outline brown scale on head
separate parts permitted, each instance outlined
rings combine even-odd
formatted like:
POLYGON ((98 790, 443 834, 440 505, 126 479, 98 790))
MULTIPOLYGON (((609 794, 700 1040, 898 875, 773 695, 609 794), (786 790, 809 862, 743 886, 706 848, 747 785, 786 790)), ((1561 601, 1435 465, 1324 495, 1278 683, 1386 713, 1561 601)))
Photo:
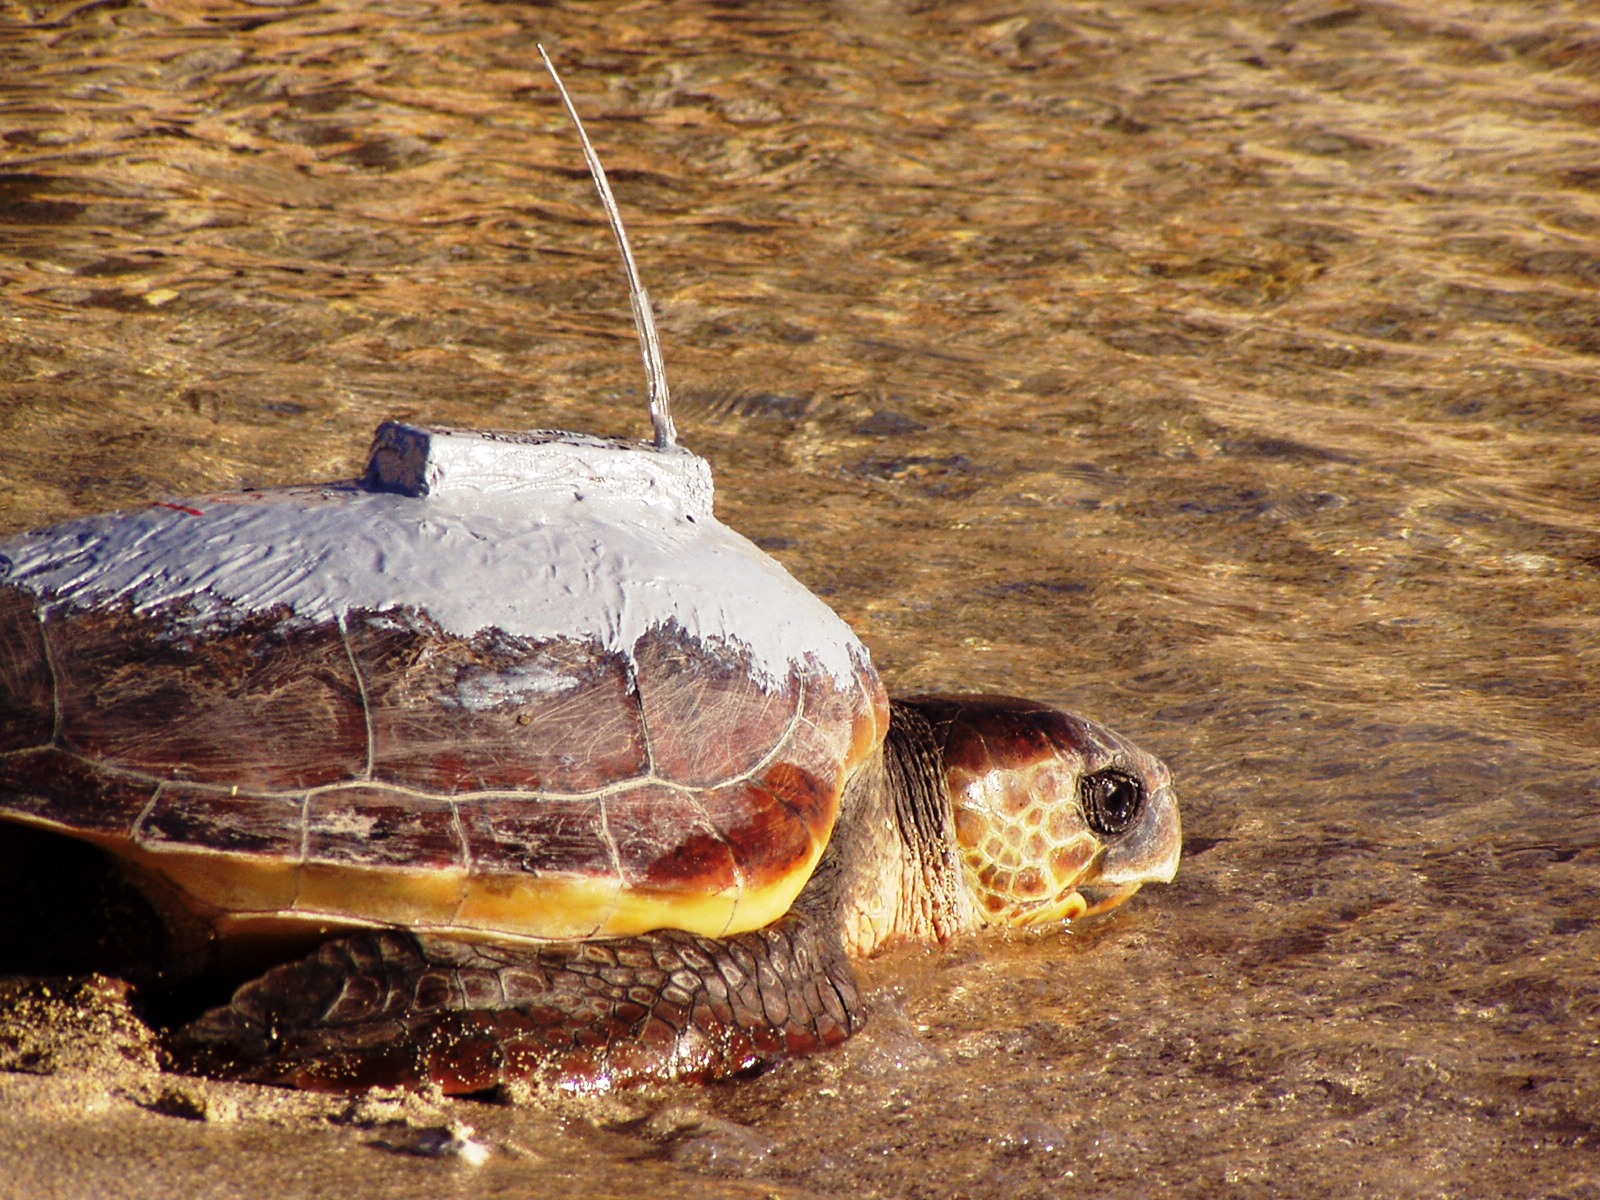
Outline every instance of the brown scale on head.
POLYGON ((1102 726, 1033 701, 986 695, 929 695, 903 701, 928 719, 944 755, 958 852, 984 924, 1036 925, 1104 912, 1131 896, 1143 882, 1172 879, 1178 863, 1182 831, 1167 769, 1161 762, 1102 726))

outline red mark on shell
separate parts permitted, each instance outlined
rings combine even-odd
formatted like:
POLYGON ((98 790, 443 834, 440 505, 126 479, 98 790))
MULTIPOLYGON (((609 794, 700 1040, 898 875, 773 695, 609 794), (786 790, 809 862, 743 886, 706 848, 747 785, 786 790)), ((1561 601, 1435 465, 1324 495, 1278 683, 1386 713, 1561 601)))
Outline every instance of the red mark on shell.
POLYGON ((156 501, 155 506, 163 507, 194 516, 200 516, 204 515, 203 511, 195 508, 174 502, 156 501))

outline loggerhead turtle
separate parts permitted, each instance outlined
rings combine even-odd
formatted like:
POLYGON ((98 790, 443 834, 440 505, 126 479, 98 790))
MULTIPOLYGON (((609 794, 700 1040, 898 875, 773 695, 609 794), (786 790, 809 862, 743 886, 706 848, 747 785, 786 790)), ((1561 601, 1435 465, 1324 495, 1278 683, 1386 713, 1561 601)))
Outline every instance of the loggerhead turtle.
POLYGON ((0 816, 99 844, 123 861, 177 925, 200 930, 212 949, 321 944, 270 969, 175 1035, 180 1052, 204 1070, 328 1091, 429 1083, 459 1094, 533 1077, 579 1086, 731 1074, 845 1039, 864 1019, 849 962, 900 940, 940 941, 989 925, 1045 925, 1105 910, 1177 869, 1180 822, 1166 767, 1104 727, 1032 701, 974 694, 887 698, 864 648, 840 618, 762 552, 713 517, 710 467, 676 445, 653 323, 604 175, 584 135, 583 146, 622 251, 645 355, 657 439, 650 445, 560 432, 505 434, 383 425, 361 481, 209 496, 67 523, 0 542, 0 816))

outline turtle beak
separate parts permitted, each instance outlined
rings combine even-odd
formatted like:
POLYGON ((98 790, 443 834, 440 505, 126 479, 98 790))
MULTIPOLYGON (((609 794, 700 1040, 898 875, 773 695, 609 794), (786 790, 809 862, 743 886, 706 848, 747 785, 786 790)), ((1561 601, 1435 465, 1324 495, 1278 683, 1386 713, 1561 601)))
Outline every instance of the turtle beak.
POLYGON ((1181 853, 1182 833, 1177 800, 1171 785, 1164 785, 1152 794, 1137 825, 1106 847, 1104 854, 1097 859, 1099 869, 1087 871, 1083 883, 1101 886, 1126 887, 1128 896, 1144 883, 1171 882, 1177 871, 1181 853))
POLYGON ((1096 916, 1111 911, 1133 896, 1139 890, 1140 884, 1125 885, 1108 887, 1094 886, 1085 886, 1079 893, 1085 905, 1082 917, 1096 916))
POLYGON ((1015 923, 1023 927, 1036 927, 1069 922, 1083 917, 1090 911, 1088 901, 1076 890, 1071 890, 1037 909, 1031 910, 1018 916, 1015 923))

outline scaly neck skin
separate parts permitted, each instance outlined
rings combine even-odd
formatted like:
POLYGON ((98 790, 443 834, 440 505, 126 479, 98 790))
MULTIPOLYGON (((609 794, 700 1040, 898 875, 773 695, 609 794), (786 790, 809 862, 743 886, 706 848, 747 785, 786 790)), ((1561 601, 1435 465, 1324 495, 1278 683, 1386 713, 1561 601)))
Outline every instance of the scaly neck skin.
POLYGON ((884 946, 903 941, 941 942, 982 925, 958 858, 943 759, 927 721, 914 710, 892 702, 890 730, 882 748, 851 777, 842 800, 840 817, 828 848, 796 907, 814 917, 823 928, 836 927, 847 955, 866 958, 884 946))

